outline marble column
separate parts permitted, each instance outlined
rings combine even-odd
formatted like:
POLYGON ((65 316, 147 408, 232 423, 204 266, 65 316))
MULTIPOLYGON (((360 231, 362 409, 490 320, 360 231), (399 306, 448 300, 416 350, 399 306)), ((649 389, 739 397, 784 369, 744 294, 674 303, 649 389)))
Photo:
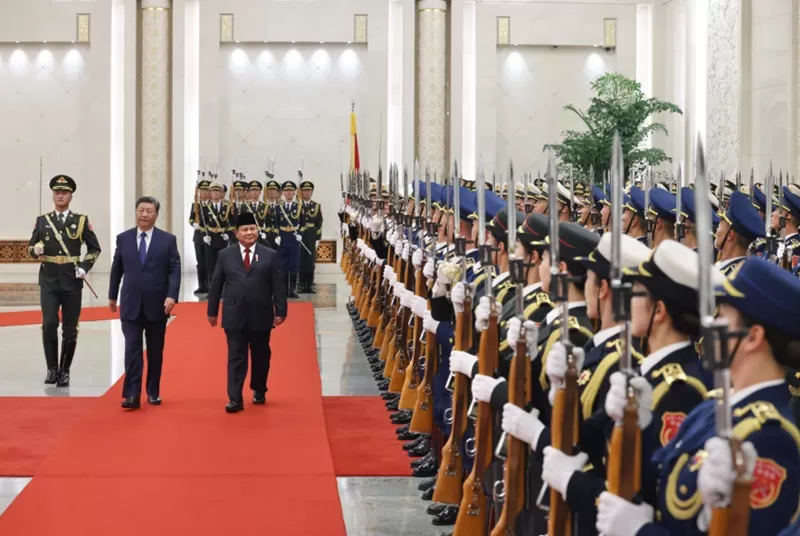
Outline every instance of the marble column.
POLYGON ((742 4, 747 0, 707 0, 707 77, 706 154, 709 177, 716 182, 721 172, 731 179, 740 168, 743 142, 742 119, 744 109, 742 60, 743 59, 742 20, 743 11, 742 4))
POLYGON ((447 131, 448 125, 446 105, 447 97, 447 45, 448 5, 445 0, 417 0, 416 84, 415 157, 419 162, 421 171, 428 168, 440 178, 444 176, 447 165, 447 131))
POLYGON ((156 197, 161 205, 157 224, 161 229, 170 230, 170 218, 168 211, 170 205, 171 183, 170 161, 171 149, 171 57, 172 53, 171 32, 171 0, 140 0, 141 15, 139 29, 140 55, 139 84, 140 103, 139 114, 139 163, 138 167, 139 183, 137 188, 139 195, 148 195, 156 197))

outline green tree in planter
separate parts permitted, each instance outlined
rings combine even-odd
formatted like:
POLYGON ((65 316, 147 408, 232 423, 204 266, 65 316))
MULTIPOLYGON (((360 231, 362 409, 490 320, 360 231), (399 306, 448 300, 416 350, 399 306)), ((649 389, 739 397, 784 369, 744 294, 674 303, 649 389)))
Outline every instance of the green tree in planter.
POLYGON ((631 167, 657 166, 664 162, 671 162, 671 158, 660 148, 644 148, 640 146, 649 135, 659 132, 669 135, 663 123, 645 123, 651 115, 665 112, 683 114, 675 104, 644 96, 639 83, 621 74, 609 73, 594 80, 591 87, 595 94, 588 109, 583 112, 573 105, 566 105, 564 109, 575 114, 587 125, 588 131, 565 130, 563 141, 559 144, 547 144, 544 149, 553 149, 563 169, 572 166, 576 177, 588 178, 592 169, 594 174, 593 181, 597 184, 602 183, 603 173, 610 166, 612 142, 614 131, 619 130, 627 176, 631 167))

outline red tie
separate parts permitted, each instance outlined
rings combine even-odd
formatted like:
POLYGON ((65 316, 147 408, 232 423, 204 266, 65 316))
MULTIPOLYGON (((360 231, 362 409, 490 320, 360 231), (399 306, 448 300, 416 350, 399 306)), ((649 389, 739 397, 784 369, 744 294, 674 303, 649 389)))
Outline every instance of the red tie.
POLYGON ((245 248, 244 267, 247 272, 249 272, 250 268, 250 248, 245 248))

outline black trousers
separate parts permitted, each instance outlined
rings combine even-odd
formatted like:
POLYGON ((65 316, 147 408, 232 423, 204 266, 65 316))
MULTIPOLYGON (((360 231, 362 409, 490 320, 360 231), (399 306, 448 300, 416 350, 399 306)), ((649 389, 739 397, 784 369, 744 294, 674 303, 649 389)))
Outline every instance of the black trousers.
POLYGON ((123 383, 122 397, 141 396, 143 371, 143 360, 144 340, 147 344, 147 359, 148 367, 146 383, 147 396, 158 397, 160 393, 160 383, 163 360, 163 352, 167 319, 149 321, 142 310, 135 321, 121 320, 122 329, 125 339, 125 377, 123 383))
POLYGON ((242 392, 248 369, 248 349, 250 355, 252 366, 250 385, 251 390, 259 394, 267 392, 267 380, 270 367, 270 360, 271 356, 270 341, 271 330, 252 330, 246 328, 242 330, 225 330, 228 348, 228 364, 227 385, 228 397, 232 400, 242 400, 242 392))
POLYGON ((82 304, 82 289, 66 290, 49 289, 44 286, 40 286, 40 304, 42 311, 43 322, 42 327, 42 338, 46 362, 48 369, 58 369, 58 339, 59 309, 62 313, 62 344, 66 346, 77 342, 79 320, 82 304))
POLYGON ((195 255, 199 290, 207 290, 210 277, 210 275, 207 270, 206 246, 203 240, 203 234, 196 231, 193 240, 195 255))

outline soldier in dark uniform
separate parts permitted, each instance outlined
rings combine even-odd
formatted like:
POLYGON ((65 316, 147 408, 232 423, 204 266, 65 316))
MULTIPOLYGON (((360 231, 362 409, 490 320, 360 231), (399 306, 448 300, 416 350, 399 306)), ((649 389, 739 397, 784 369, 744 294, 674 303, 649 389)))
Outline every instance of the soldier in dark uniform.
POLYGON ((280 193, 281 187, 278 181, 274 180, 274 175, 268 173, 269 180, 267 181, 265 191, 265 202, 262 219, 263 223, 263 229, 266 236, 266 245, 277 251, 278 247, 276 240, 278 236, 277 223, 277 215, 278 211, 277 204, 280 199, 280 193))
POLYGON ((189 223, 194 228, 193 241, 195 252, 198 282, 198 287, 193 294, 204 294, 208 292, 208 288, 209 274, 206 268, 207 264, 206 254, 205 250, 206 246, 203 240, 206 233, 206 223, 202 212, 202 208, 210 198, 210 180, 202 179, 197 183, 197 200, 193 202, 190 211, 189 223))
POLYGON ((71 212, 69 208, 76 185, 73 179, 65 175, 59 175, 50 180, 55 210, 37 217, 29 244, 29 254, 42 262, 39 273, 40 301, 43 316, 42 337, 47 369, 45 383, 68 387, 70 379, 70 370, 77 344, 78 326, 82 302, 83 279, 93 266, 101 252, 100 244, 86 215, 71 212), (62 316, 62 345, 59 361, 58 342, 59 308, 62 316), (81 245, 86 243, 87 252, 81 261, 81 245))
POLYGON ((207 274, 209 278, 213 275, 219 252, 229 245, 231 224, 230 215, 230 203, 224 199, 224 186, 216 180, 210 183, 211 200, 203 206, 203 215, 207 232, 203 238, 205 245, 207 274))
POLYGON ((248 183, 247 200, 245 201, 246 211, 253 213, 259 230, 258 242, 266 246, 267 245, 267 236, 264 227, 265 203, 261 200, 261 196, 263 189, 262 183, 257 180, 252 180, 248 183))
POLYGON ((299 274, 299 293, 315 293, 314 283, 315 267, 315 259, 317 243, 321 236, 323 217, 321 209, 321 204, 311 199, 315 185, 310 181, 306 180, 301 182, 300 187, 302 199, 302 211, 304 223, 300 231, 303 243, 306 247, 300 249, 299 274))
POLYGON ((302 227, 302 213, 299 205, 294 198, 297 186, 294 181, 288 180, 282 184, 283 200, 275 205, 276 219, 278 234, 276 241, 278 248, 278 257, 282 267, 287 276, 287 284, 288 298, 299 298, 297 291, 299 256, 301 237, 298 230, 302 227))
MULTIPOLYGON (((237 175, 241 179, 233 180, 233 197, 229 207, 229 222, 235 222, 237 217, 243 213, 251 212, 247 200, 247 194, 248 182, 241 180, 242 175, 237 175)), ((236 239, 234 227, 231 225, 228 233, 229 239, 228 244, 237 244, 238 240, 236 239)))

